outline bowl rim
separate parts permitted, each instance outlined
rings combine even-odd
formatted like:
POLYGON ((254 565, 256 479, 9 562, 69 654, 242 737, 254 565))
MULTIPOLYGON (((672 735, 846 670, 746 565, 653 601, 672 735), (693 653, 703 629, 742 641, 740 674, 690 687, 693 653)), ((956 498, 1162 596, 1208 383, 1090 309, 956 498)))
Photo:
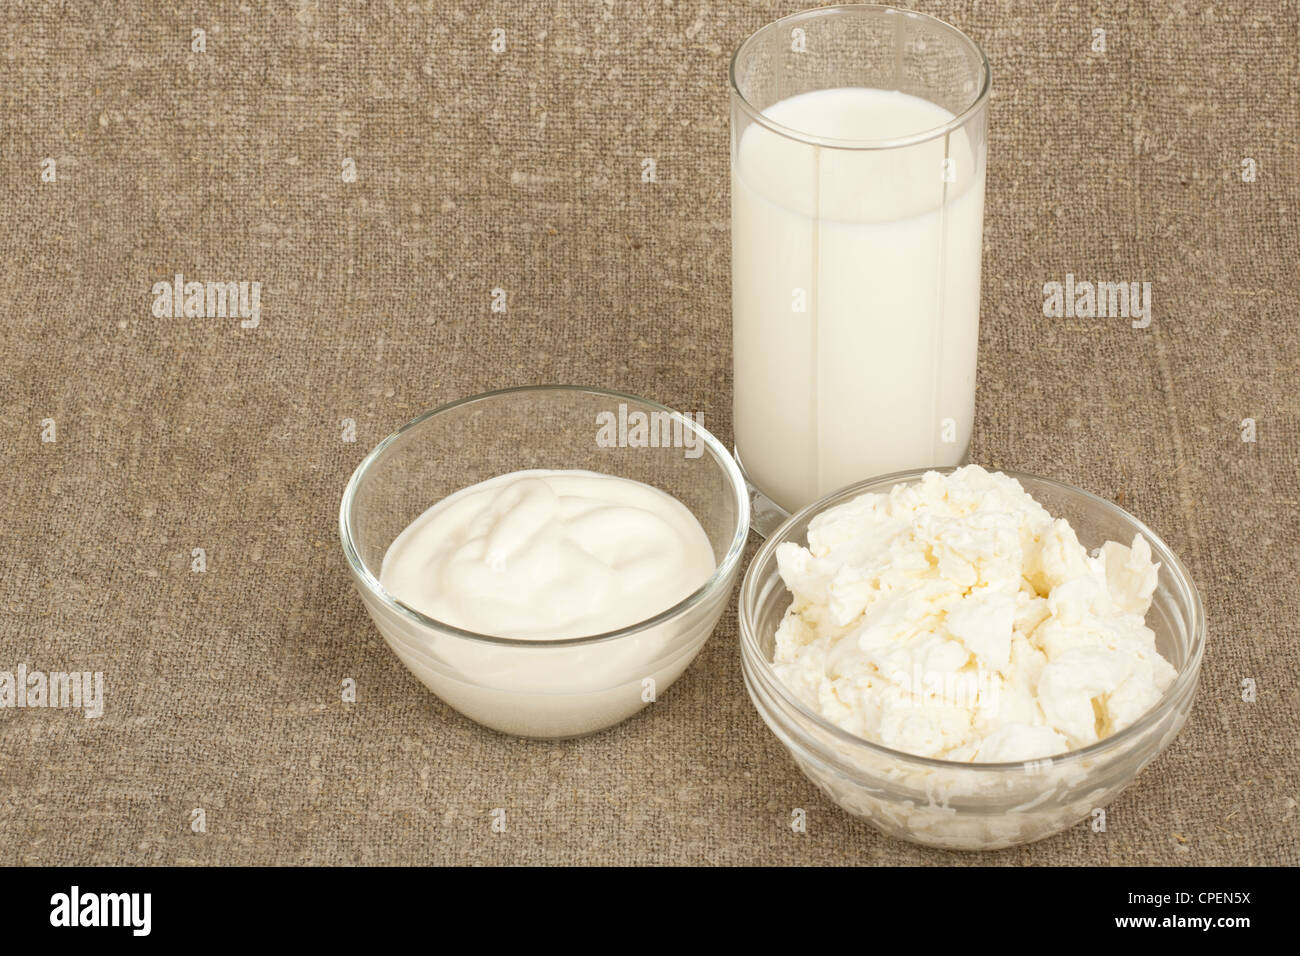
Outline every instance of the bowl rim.
POLYGON ((884 4, 850 3, 804 9, 764 24, 738 43, 729 61, 728 78, 731 95, 751 120, 784 138, 809 145, 835 149, 868 151, 904 148, 939 138, 965 125, 988 103, 991 89, 991 66, 983 47, 966 32, 948 21, 924 12, 884 4), (970 46, 978 56, 980 65, 979 89, 970 104, 943 124, 903 136, 886 139, 840 139, 812 134, 774 121, 750 101, 741 90, 736 76, 737 64, 742 54, 761 34, 828 15, 868 13, 899 16, 907 19, 922 20, 949 31, 970 46))
POLYGON ((694 608, 731 579, 746 546, 750 524, 750 502, 743 474, 725 446, 703 425, 658 402, 624 392, 583 385, 541 384, 497 389, 461 398, 420 413, 380 441, 355 468, 342 495, 339 516, 339 532, 344 555, 352 574, 370 594, 395 613, 425 628, 474 642, 498 646, 537 648, 569 648, 609 642, 654 628, 694 608), (403 434, 453 409, 525 393, 558 392, 582 393, 638 404, 667 414, 700 436, 728 478, 737 510, 737 518, 728 550, 711 575, 699 588, 662 612, 639 622, 599 634, 553 640, 520 639, 483 634, 463 629, 431 617, 397 599, 384 588, 358 552, 351 525, 355 499, 363 478, 403 434))
MULTIPOLYGON (((1206 643, 1206 623, 1202 599, 1187 568, 1163 539, 1126 509, 1087 490, 1055 479, 1008 469, 996 469, 1019 482, 1023 478, 1049 485, 1083 499, 1123 519, 1146 538, 1153 552, 1174 577, 1175 584, 1189 599, 1187 620, 1191 643, 1190 653, 1176 677, 1158 701, 1130 726, 1083 748, 1032 760, 993 762, 961 762, 903 752, 850 733, 805 705, 780 679, 758 645, 750 609, 757 584, 759 567, 765 563, 795 524, 829 508, 889 482, 889 490, 899 484, 918 480, 931 471, 949 475, 965 465, 904 470, 866 479, 833 491, 790 516, 769 536, 749 564, 738 597, 739 639, 743 664, 761 678, 764 686, 821 730, 850 747, 929 768, 994 773, 1061 766, 1085 760, 1135 738, 1160 721, 1197 680, 1206 643)), ((809 740, 807 733, 797 733, 802 740, 809 740)))

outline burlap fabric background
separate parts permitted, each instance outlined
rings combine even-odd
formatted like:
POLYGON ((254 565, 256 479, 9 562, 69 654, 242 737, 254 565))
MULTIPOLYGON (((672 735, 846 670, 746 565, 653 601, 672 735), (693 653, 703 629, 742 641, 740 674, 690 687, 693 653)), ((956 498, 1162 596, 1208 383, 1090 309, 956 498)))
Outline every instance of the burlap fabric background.
POLYGON ((1133 863, 1137 865, 1297 862, 1298 591, 1297 232, 1298 14, 1296 4, 1050 4, 921 3, 983 44, 994 69, 975 460, 1061 478, 1123 503, 1161 532, 1188 563, 1203 593, 1211 625, 1199 699, 1181 738, 1111 807, 1105 834, 1083 826, 1037 845, 980 857, 928 851, 890 840, 834 809, 800 774, 753 710, 740 681, 734 605, 696 663, 659 703, 621 727, 575 743, 511 740, 473 726, 425 691, 382 644, 349 584, 335 526, 347 476, 373 444, 419 411, 484 389, 565 381, 619 388, 695 412, 730 442, 730 360, 727 60, 738 40, 795 3, 314 3, 266 5, 7 4, 3 46, 3 351, 0 670, 102 670, 107 709, 99 720, 55 709, 0 711, 0 837, 6 863, 1133 863), (150 287, 175 275, 262 282, 261 327, 241 330, 238 320, 155 318, 150 287), (1044 319, 1042 284, 1065 276, 1153 283, 1154 321, 1044 319), (808 833, 790 832, 791 808, 808 809, 808 833), (339 701, 344 676, 358 681, 358 703, 339 701), (490 311, 492 288, 507 289, 508 313, 490 311), (507 809, 507 833, 491 833, 491 809, 507 809), (645 157, 656 160, 658 183, 640 181, 645 157), (190 570, 195 547, 206 549, 207 573, 190 570), (191 52, 193 28, 206 30, 206 52, 191 52), (490 51, 492 29, 505 30, 506 52, 490 51), (206 810, 206 834, 191 830, 193 809, 206 810), (356 420, 356 442, 342 441, 342 419, 356 420), (1106 53, 1091 50, 1094 28, 1106 30, 1106 53), (1242 701, 1244 678, 1256 680, 1258 700, 1242 701))

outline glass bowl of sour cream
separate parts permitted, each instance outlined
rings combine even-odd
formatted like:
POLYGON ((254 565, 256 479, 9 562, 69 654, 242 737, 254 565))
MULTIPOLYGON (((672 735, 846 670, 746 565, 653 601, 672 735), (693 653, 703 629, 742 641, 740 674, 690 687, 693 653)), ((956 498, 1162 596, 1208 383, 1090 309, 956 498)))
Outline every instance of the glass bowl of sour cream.
POLYGON ((979 468, 964 474, 975 487, 951 492, 963 504, 927 512, 927 502, 948 502, 945 487, 958 468, 897 472, 836 491, 794 515, 766 540, 748 568, 739 596, 741 659, 746 688, 760 715, 809 779, 840 807, 895 837, 946 849, 994 850, 1043 839, 1085 820, 1104 828, 1106 806, 1174 740, 1192 707, 1206 638, 1205 611, 1184 563, 1151 529, 1113 502, 1051 479, 1004 471, 1047 513, 1031 512, 1017 524, 1018 502, 979 468), (1012 559, 981 565, 980 552, 997 552, 998 544, 1012 559), (1117 686, 1105 687, 1109 667, 1117 686))
POLYGON ((449 706, 484 726, 512 735, 553 738, 584 735, 615 725, 658 699, 694 659, 721 616, 736 581, 749 526, 749 502, 742 474, 724 446, 693 416, 629 394, 577 386, 535 386, 496 391, 444 405, 414 419, 381 442, 359 465, 345 489, 340 510, 340 537, 354 584, 384 641, 414 675, 449 706))

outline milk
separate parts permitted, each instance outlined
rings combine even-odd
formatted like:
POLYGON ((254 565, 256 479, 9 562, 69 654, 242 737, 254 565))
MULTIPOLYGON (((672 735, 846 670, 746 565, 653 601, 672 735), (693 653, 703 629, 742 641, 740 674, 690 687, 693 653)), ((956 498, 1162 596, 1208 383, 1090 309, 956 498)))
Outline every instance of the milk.
MULTIPOLYGON (((737 451, 749 481, 790 512, 850 482, 902 469, 958 464, 967 452, 973 420, 985 163, 983 138, 962 127, 912 146, 872 151, 810 145, 752 122, 737 134, 732 163, 733 231, 734 419, 737 451)), ((900 92, 858 88, 814 91, 779 101, 762 112, 774 123, 816 138, 861 141, 903 137, 934 129, 954 119, 946 108, 900 92)))

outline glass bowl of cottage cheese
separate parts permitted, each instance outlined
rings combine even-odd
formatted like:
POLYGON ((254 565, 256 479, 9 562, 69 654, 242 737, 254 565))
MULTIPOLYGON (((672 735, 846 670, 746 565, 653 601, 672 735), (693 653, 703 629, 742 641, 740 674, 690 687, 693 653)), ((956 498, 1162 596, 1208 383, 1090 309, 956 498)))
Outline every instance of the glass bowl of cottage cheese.
POLYGON ((1152 530, 1120 507, 1088 492, 1047 478, 967 467, 900 472, 846 487, 794 515, 769 537, 747 570, 739 598, 741 655, 746 689, 762 717, 808 778, 842 808, 894 836, 930 846, 966 850, 996 849, 1046 838, 1086 819, 1101 820, 1104 809, 1178 734, 1193 703, 1206 636, 1201 599, 1183 563, 1152 530))

